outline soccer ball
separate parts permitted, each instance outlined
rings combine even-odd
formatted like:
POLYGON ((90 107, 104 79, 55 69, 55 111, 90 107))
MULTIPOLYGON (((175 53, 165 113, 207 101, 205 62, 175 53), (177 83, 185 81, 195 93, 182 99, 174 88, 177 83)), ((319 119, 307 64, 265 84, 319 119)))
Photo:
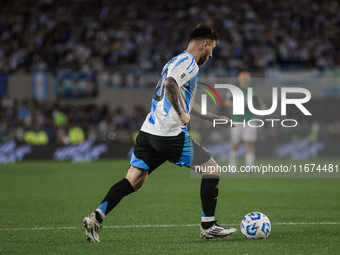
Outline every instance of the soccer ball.
POLYGON ((241 231, 244 237, 248 239, 263 239, 267 238, 270 233, 271 229, 271 225, 269 220, 267 216, 262 213, 258 212, 253 212, 244 216, 244 217, 241 222, 241 231))

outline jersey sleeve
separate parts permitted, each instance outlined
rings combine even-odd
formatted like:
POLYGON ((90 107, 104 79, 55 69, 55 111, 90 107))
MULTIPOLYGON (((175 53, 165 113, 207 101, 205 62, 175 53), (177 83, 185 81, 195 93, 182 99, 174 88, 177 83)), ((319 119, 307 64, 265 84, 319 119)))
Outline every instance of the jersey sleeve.
POLYGON ((194 77, 198 70, 198 67, 194 59, 191 59, 187 57, 179 60, 175 62, 172 66, 169 67, 169 71, 168 72, 167 77, 171 77, 175 79, 179 87, 183 86, 185 84, 194 77))

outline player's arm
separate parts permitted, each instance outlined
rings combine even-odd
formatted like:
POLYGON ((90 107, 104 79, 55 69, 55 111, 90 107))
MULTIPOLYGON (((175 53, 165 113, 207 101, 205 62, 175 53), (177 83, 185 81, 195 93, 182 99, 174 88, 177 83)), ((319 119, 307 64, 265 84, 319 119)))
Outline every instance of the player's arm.
MULTIPOLYGON (((228 117, 224 116, 219 116, 210 112, 207 112, 206 115, 202 115, 201 111, 201 107, 197 104, 194 101, 193 106, 191 112, 193 115, 197 117, 205 120, 212 121, 215 119, 223 119, 228 120, 228 123, 224 126, 229 127, 230 127, 230 123, 231 121, 228 117)), ((235 126, 234 124, 233 126, 235 126)))
POLYGON ((176 112, 180 121, 181 121, 182 125, 186 125, 190 120, 190 116, 184 112, 179 102, 179 88, 177 83, 175 79, 171 77, 169 77, 165 79, 164 85, 166 90, 166 94, 168 99, 172 105, 172 106, 176 112))

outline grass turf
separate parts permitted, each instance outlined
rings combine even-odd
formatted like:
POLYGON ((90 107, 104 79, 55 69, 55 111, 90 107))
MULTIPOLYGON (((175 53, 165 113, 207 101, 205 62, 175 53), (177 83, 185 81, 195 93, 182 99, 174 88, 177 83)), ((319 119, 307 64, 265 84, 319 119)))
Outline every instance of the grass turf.
MULTIPOLYGON (((110 187, 125 176, 128 165, 128 160, 103 160, 91 163, 75 164, 68 162, 41 161, 23 162, 11 165, 0 165, 0 213, 1 225, 0 254, 189 254, 335 254, 339 254, 340 246, 340 179, 224 179, 220 181, 219 201, 217 206, 216 217, 222 225, 235 227, 239 230, 235 235, 229 238, 204 241, 199 238, 199 227, 201 207, 199 194, 200 186, 200 179, 190 178, 189 170, 166 163, 151 175, 142 189, 126 198, 111 212, 105 220, 103 229, 100 235, 101 243, 86 243, 81 220, 96 208, 110 187), (244 215, 253 211, 260 211, 268 216, 272 224, 272 230, 268 238, 263 240, 247 240, 241 234, 239 224, 244 215), (321 222, 332 222, 337 224, 317 224, 321 222), (291 222, 298 224, 281 224, 291 222)), ((257 164, 290 164, 289 160, 258 159, 257 164)), ((340 164, 340 160, 317 159, 318 162, 340 164)))

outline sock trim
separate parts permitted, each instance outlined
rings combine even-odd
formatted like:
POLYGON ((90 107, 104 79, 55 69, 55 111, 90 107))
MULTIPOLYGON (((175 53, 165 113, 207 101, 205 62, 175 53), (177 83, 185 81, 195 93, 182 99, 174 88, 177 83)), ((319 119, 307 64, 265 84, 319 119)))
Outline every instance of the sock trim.
POLYGON ((201 217, 201 222, 211 222, 215 220, 214 217, 214 216, 210 217, 201 217))

